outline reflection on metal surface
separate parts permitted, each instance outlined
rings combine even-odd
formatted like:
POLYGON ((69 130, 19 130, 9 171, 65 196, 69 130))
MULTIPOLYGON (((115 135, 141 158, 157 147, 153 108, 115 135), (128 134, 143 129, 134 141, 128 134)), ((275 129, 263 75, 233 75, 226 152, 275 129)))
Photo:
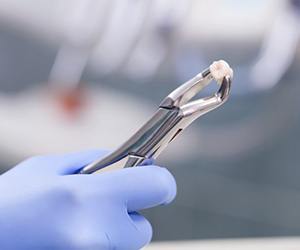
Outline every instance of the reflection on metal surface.
POLYGON ((124 167, 129 167, 138 165, 147 159, 155 159, 179 133, 199 117, 213 110, 223 104, 228 98, 231 85, 232 75, 232 70, 226 62, 222 61, 218 61, 213 63, 210 67, 173 91, 164 99, 160 105, 158 110, 146 124, 142 127, 127 141, 115 151, 111 154, 84 167, 80 172, 82 174, 90 174, 116 163, 128 156, 130 157, 124 167), (187 102, 193 97, 214 79, 221 84, 219 90, 213 95, 190 102, 187 102))

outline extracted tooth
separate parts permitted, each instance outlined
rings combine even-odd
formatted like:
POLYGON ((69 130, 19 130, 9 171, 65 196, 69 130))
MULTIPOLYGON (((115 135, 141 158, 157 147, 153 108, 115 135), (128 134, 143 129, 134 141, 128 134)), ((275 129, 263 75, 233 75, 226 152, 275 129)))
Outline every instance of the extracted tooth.
POLYGON ((212 63, 209 68, 212 75, 215 80, 220 84, 221 84, 224 77, 227 76, 231 78, 233 77, 233 71, 227 62, 223 60, 219 60, 212 63))

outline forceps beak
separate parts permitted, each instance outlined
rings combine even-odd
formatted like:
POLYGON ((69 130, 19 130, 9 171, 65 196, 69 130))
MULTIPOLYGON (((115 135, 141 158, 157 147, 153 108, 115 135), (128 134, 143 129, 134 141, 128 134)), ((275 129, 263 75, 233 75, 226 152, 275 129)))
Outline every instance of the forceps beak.
POLYGON ((218 60, 220 61, 213 62, 208 69, 205 70, 170 93, 163 101, 160 106, 161 108, 172 109, 177 108, 181 110, 184 117, 187 117, 192 115, 195 119, 200 116, 216 108, 225 102, 228 98, 231 86, 232 76, 233 78, 233 72, 229 65, 223 60, 218 60), (205 87, 210 84, 212 80, 215 80, 220 86, 219 90, 211 96, 205 97, 194 101, 188 102, 198 93, 205 87))
POLYGON ((116 150, 109 155, 90 164, 83 168, 80 172, 82 174, 88 174, 96 172, 108 166, 119 167, 130 167, 139 165, 148 159, 155 159, 180 132, 196 119, 202 115, 216 108, 225 102, 229 95, 233 71, 225 61, 220 60, 210 65, 210 67, 176 89, 167 96, 160 105, 156 113, 141 128, 116 150), (206 97, 189 102, 194 96, 213 80, 220 84, 219 90, 211 96, 206 97))

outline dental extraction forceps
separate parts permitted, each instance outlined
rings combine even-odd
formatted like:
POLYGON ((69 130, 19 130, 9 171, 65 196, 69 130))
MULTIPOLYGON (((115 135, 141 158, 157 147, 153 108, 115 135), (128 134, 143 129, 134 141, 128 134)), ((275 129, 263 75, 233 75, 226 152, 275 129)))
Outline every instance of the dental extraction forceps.
POLYGON ((228 98, 231 86, 232 74, 232 70, 225 61, 220 60, 214 63, 208 68, 170 93, 162 102, 157 111, 148 122, 144 125, 130 138, 126 142, 113 152, 107 156, 84 167, 79 173, 84 174, 90 174, 98 171, 104 168, 114 166, 130 167, 143 164, 148 159, 155 159, 179 133, 183 130, 196 119, 223 104, 228 98), (219 90, 213 95, 189 102, 198 92, 210 83, 214 78, 220 85, 219 90))

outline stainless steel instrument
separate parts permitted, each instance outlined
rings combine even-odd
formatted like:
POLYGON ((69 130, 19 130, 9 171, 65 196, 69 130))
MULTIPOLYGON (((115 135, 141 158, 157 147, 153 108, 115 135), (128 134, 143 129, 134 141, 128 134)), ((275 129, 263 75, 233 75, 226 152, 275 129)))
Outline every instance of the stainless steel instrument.
POLYGON ((196 119, 223 104, 228 98, 231 86, 232 76, 233 74, 231 69, 225 61, 218 61, 213 63, 210 67, 202 72, 173 91, 163 100, 155 114, 130 138, 117 149, 109 155, 90 164, 81 169, 80 174, 89 174, 94 173, 106 167, 130 167, 144 164, 146 160, 157 158, 160 154, 168 145, 172 141, 190 124, 196 119), (213 80, 216 80, 220 85, 219 90, 211 96, 206 97, 189 102, 195 95, 213 80))

